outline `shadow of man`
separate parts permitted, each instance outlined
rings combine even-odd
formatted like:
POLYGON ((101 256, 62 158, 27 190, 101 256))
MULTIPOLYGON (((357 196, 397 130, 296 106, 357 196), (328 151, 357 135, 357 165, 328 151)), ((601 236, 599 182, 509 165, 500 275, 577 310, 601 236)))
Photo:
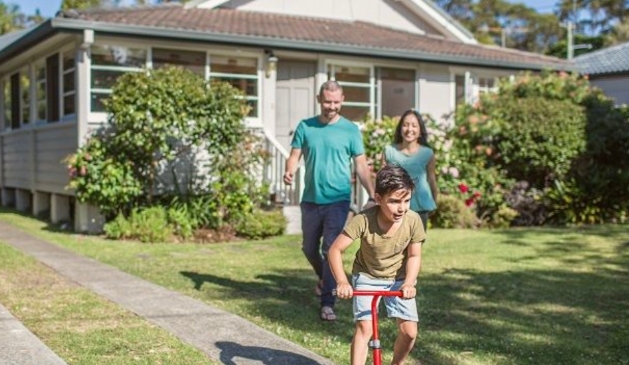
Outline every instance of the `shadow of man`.
POLYGON ((220 358, 221 363, 227 365, 232 365, 253 364, 248 360, 253 360, 260 364, 271 365, 319 365, 321 364, 302 355, 291 352, 255 346, 243 346, 233 342, 217 342, 216 345, 221 351, 220 358), (236 363, 235 358, 248 359, 236 363))

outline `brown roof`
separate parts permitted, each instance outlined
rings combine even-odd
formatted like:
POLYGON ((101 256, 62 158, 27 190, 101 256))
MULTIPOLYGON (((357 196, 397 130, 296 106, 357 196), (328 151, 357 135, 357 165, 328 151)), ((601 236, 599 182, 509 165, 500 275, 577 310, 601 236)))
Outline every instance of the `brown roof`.
POLYGON ((218 8, 214 9, 186 8, 179 5, 163 5, 158 6, 100 9, 66 12, 58 16, 102 23, 153 28, 215 33, 229 35, 250 36, 270 39, 355 47, 377 50, 396 50, 408 53, 417 52, 420 60, 422 55, 446 56, 450 59, 454 58, 469 59, 518 64, 528 64, 532 67, 542 68, 546 66, 564 66, 566 62, 558 58, 492 46, 466 44, 434 36, 420 35, 384 27, 361 21, 345 21, 218 8))

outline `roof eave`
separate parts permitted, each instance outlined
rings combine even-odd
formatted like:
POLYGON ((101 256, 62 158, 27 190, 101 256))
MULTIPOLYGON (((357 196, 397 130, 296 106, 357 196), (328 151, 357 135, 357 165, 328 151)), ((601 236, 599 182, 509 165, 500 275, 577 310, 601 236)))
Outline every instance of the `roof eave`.
POLYGON ((292 50, 315 51, 325 53, 343 54, 369 56, 382 58, 410 60, 468 65, 485 66, 496 68, 527 70, 537 70, 550 69, 563 70, 570 69, 569 65, 553 64, 536 64, 524 62, 499 61, 492 59, 485 60, 472 57, 438 54, 426 52, 398 50, 386 48, 378 48, 323 42, 295 40, 267 37, 221 33, 204 31, 194 31, 178 29, 96 22, 77 19, 56 18, 52 20, 52 28, 73 31, 88 29, 103 33, 133 35, 144 37, 154 37, 179 40, 183 39, 204 42, 214 42, 218 43, 292 50))
POLYGON ((0 63, 3 62, 35 44, 39 43, 43 40, 53 35, 56 31, 52 23, 51 18, 35 27, 31 30, 15 40, 10 44, 0 50, 0 63))

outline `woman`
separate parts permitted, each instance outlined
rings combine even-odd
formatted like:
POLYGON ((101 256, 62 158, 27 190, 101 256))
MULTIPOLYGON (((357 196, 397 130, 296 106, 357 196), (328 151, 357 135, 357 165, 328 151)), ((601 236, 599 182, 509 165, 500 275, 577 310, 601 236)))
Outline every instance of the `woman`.
POLYGON ((438 192, 435 169, 436 162, 434 151, 427 145, 427 131, 424 123, 420 115, 417 111, 409 109, 401 117, 395 131, 393 144, 386 146, 383 155, 383 165, 390 164, 398 164, 407 171, 415 183, 416 187, 411 199, 411 204, 410 208, 419 214, 426 230, 429 212, 435 211, 438 192))

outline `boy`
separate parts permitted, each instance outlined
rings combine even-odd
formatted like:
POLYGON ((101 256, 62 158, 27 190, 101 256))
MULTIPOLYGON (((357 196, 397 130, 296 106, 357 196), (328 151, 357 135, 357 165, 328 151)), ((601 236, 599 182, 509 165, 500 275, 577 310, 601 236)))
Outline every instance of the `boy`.
MULTIPOLYGON (((365 210, 353 217, 333 243, 328 254, 331 269, 337 283, 337 297, 345 299, 351 298, 354 290, 380 290, 403 291, 403 297, 384 297, 388 316, 396 318, 399 331, 394 347, 392 365, 403 364, 414 345, 417 329, 418 316, 415 298, 416 290, 415 286, 421 263, 421 246, 425 238, 425 232, 419 215, 409 209, 414 183, 406 171, 397 165, 386 165, 376 175, 375 199, 378 205, 365 210), (352 277, 353 287, 347 280, 342 261, 342 253, 355 239, 360 239, 360 247, 353 262, 352 277)), ((353 299, 354 314, 356 325, 351 347, 351 365, 364 365, 368 355, 368 343, 372 335, 371 312, 371 296, 358 296, 353 299)))

